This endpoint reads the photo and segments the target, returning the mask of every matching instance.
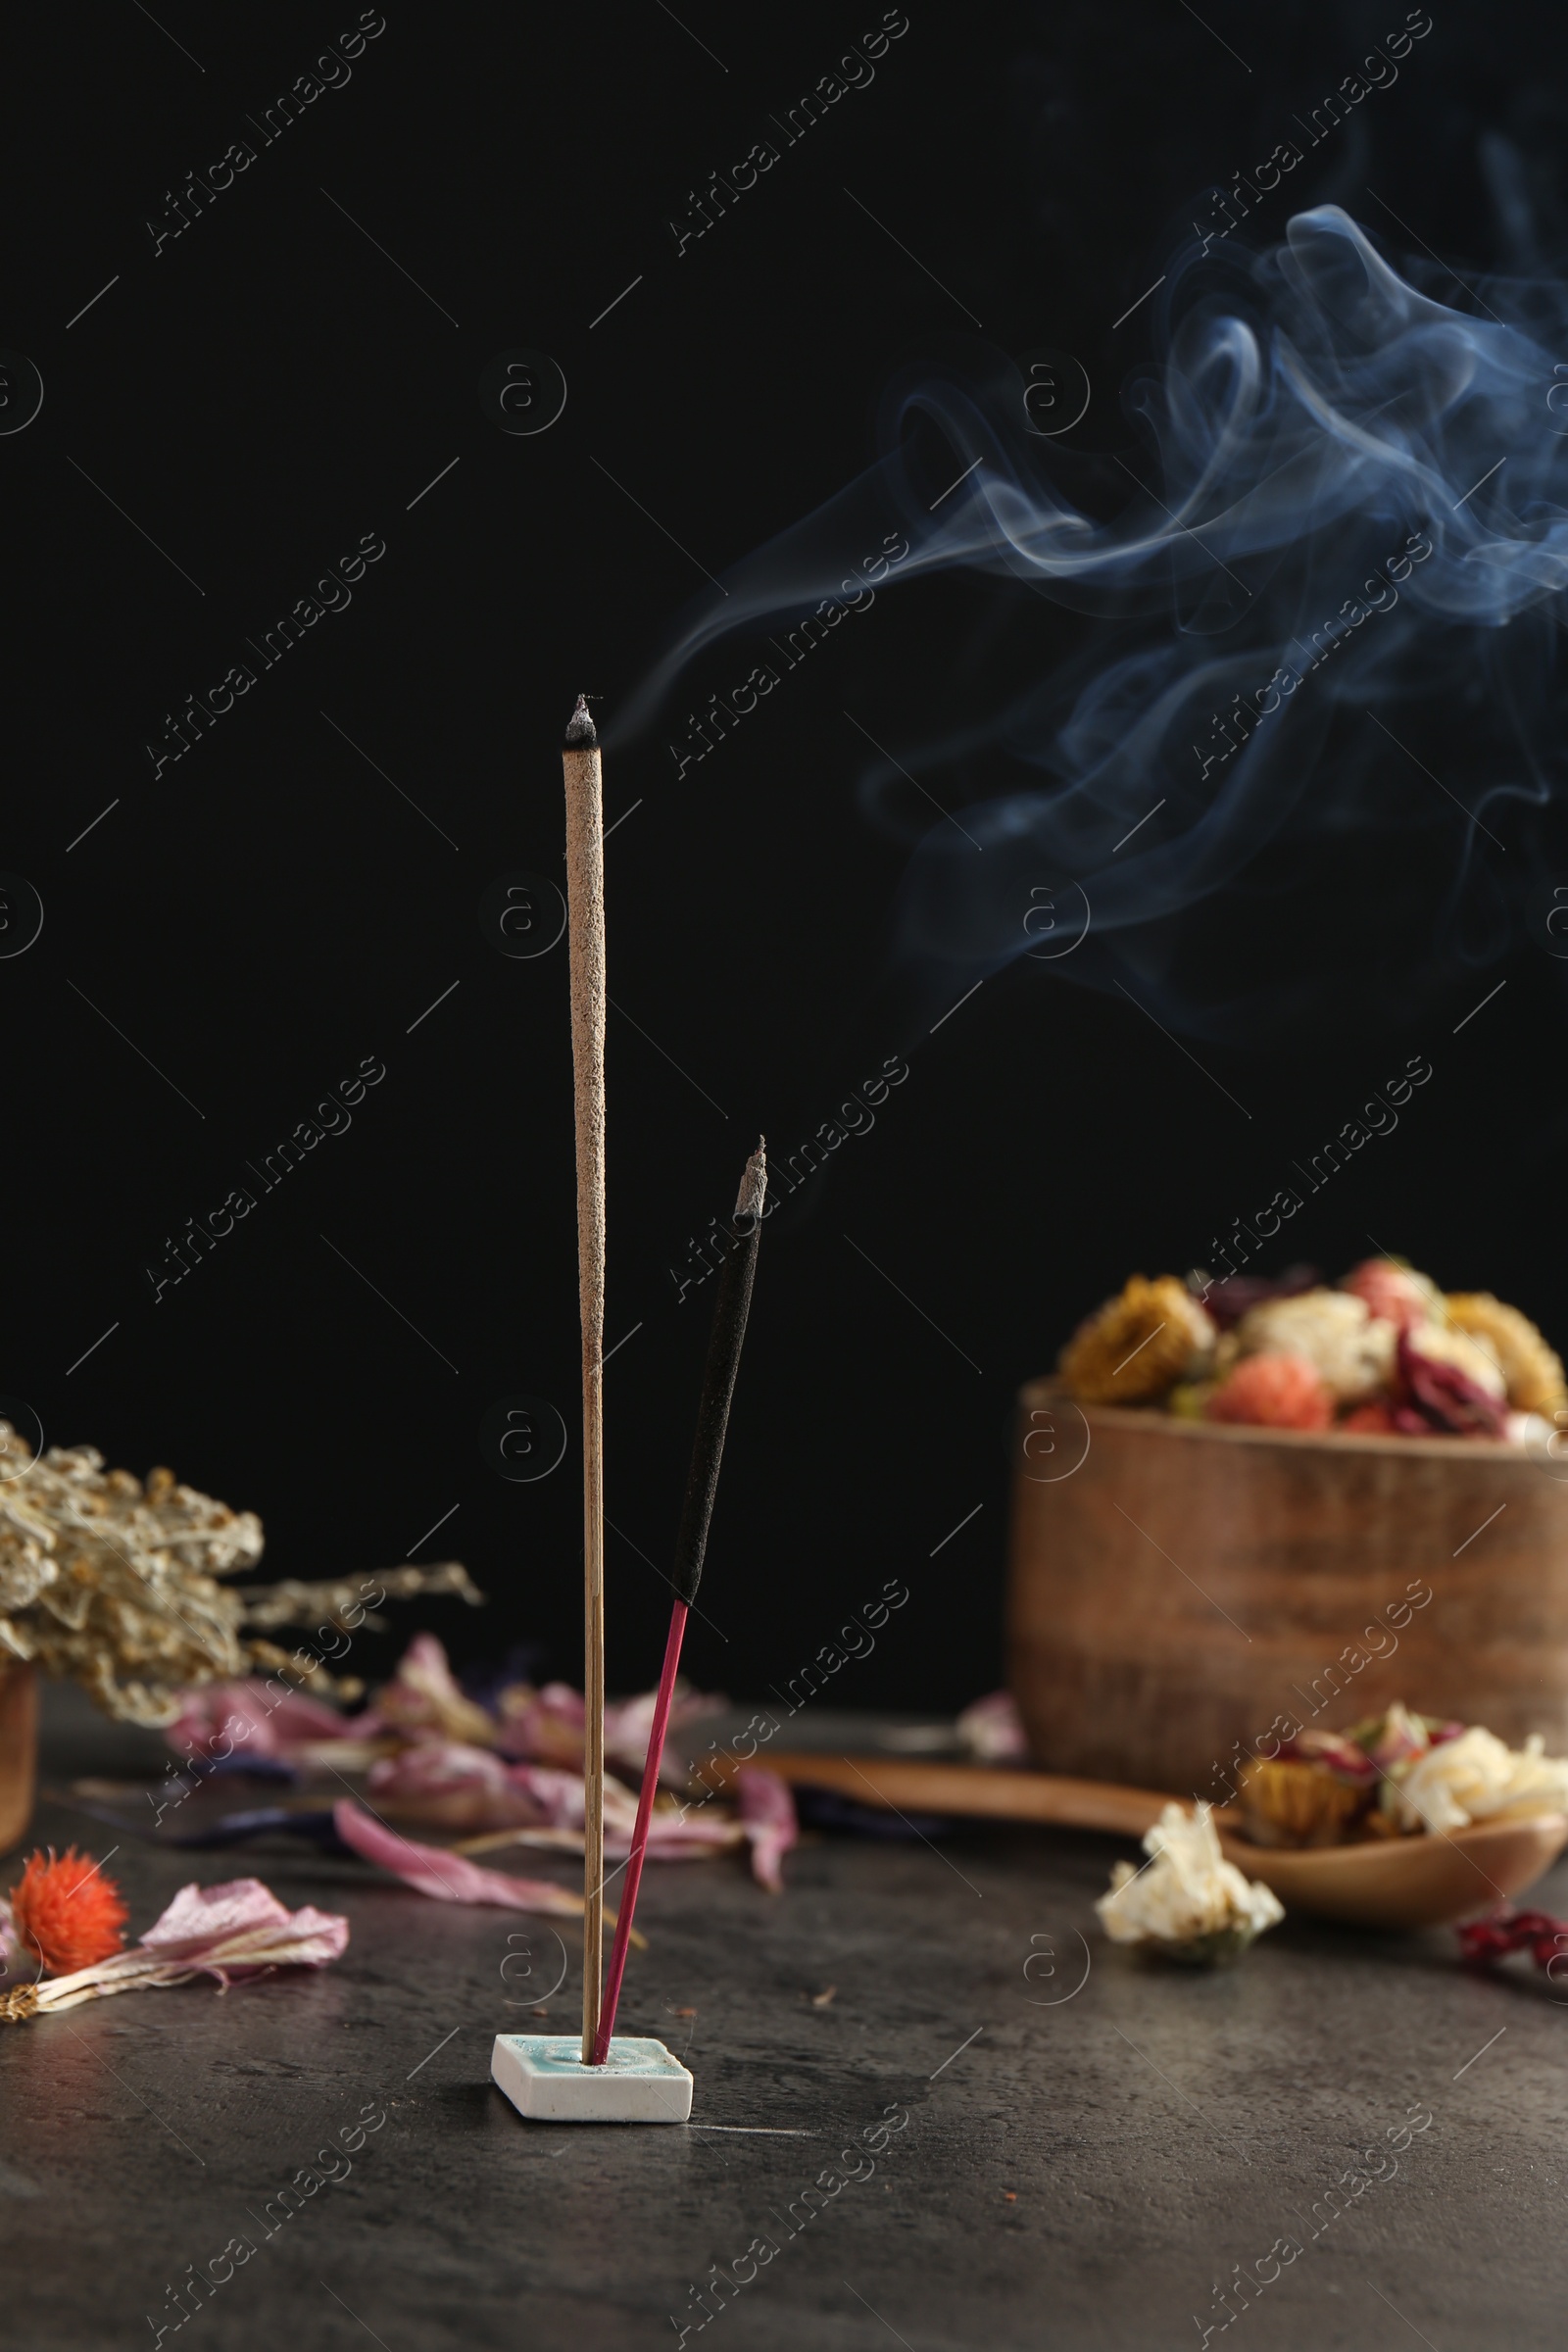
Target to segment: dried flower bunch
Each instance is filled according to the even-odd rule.
[[[125,1470],[104,1471],[102,1455],[93,1447],[52,1448],[37,1458],[7,1422],[0,1425],[0,1655],[34,1663],[51,1675],[80,1680],[107,1714],[157,1727],[173,1721],[188,1687],[242,1676],[265,1647],[272,1664],[281,1654],[242,1637],[250,1625],[310,1624],[319,1615],[333,1620],[358,1599],[363,1623],[363,1584],[285,1585],[248,1592],[228,1590],[216,1580],[254,1567],[265,1545],[261,1520],[177,1482],[170,1469],[154,1468],[144,1484]],[[432,1569],[399,1568],[378,1580],[386,1597],[417,1591],[458,1591],[472,1602],[482,1598],[457,1562]]]
[[[149,1723],[169,1721],[181,1686],[243,1670],[245,1655],[238,1639],[244,1604],[215,1579],[255,1565],[265,1542],[260,1521],[176,1482],[171,1470],[154,1469],[144,1484],[125,1471],[105,1472],[101,1455],[91,1447],[52,1448],[35,1460],[16,1433],[4,1428],[7,1464],[22,1465],[0,1490],[0,1648],[54,1675],[78,1678],[110,1715]]]
[[[1241,1797],[1247,1837],[1261,1846],[1316,1846],[1423,1834],[1445,1835],[1476,1823],[1568,1811],[1568,1759],[1545,1757],[1539,1734],[1516,1751],[1483,1728],[1412,1714],[1397,1701],[1383,1714],[1364,1720],[1345,1735],[1306,1730],[1283,1745],[1276,1758],[1249,1763],[1241,1778]]]
[[[1181,1417],[1305,1432],[1334,1429],[1363,1435],[1476,1437],[1542,1446],[1568,1422],[1568,1386],[1560,1358],[1526,1315],[1486,1293],[1443,1294],[1432,1280],[1397,1258],[1366,1260],[1331,1289],[1300,1267],[1274,1283],[1252,1277],[1130,1279],[1122,1293],[1085,1321],[1062,1351],[1059,1367],[1070,1393],[1083,1402],[1158,1406]]]

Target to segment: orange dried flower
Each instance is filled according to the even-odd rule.
[[[1136,1405],[1163,1396],[1173,1384],[1202,1368],[1213,1351],[1215,1329],[1205,1310],[1178,1278],[1163,1275],[1152,1282],[1134,1274],[1120,1294],[1085,1321],[1062,1351],[1058,1362],[1071,1395],[1082,1401]]]
[[[1255,1758],[1244,1767],[1240,1780],[1243,1814],[1250,1841],[1264,1846],[1320,1846],[1347,1842],[1357,1816],[1367,1811],[1377,1784],[1372,1780],[1359,1787],[1345,1783],[1317,1761]]]
[[[103,1960],[122,1950],[127,1910],[117,1886],[99,1868],[73,1846],[57,1859],[53,1849],[32,1852],[11,1897],[13,1918],[22,1942],[51,1975],[66,1975]]]
[[[1242,1358],[1207,1401],[1206,1418],[1217,1421],[1313,1432],[1327,1428],[1333,1418],[1333,1398],[1319,1372],[1304,1356],[1285,1352],[1261,1353]]]

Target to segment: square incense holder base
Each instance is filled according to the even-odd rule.
[[[613,2036],[605,2065],[594,2067],[582,2063],[580,2035],[498,2034],[493,2045],[491,2079],[525,2118],[550,2122],[678,2124],[689,2119],[695,2079],[660,2040]]]

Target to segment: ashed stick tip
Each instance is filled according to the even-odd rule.
[[[598,738],[586,696],[580,694],[564,732],[564,745],[566,749],[583,750],[591,748],[597,744]]]
[[[735,1207],[735,1215],[760,1216],[766,1188],[766,1169],[765,1137],[760,1137],[759,1145],[746,1163]]]

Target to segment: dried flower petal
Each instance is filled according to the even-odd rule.
[[[496,1741],[504,1755],[570,1766],[582,1771],[584,1707],[581,1692],[559,1681],[538,1690],[526,1685],[511,1685],[499,1693],[500,1730]],[[608,1759],[621,1767],[629,1780],[641,1785],[658,1692],[653,1690],[605,1707],[605,1748]],[[728,1701],[718,1694],[705,1694],[678,1681],[668,1720],[671,1730],[703,1716],[722,1712]],[[677,1788],[684,1785],[685,1769],[674,1742],[667,1743],[661,1764],[661,1780]]]
[[[608,1703],[605,1712],[605,1746],[607,1758],[624,1771],[628,1779],[639,1787],[645,1767],[658,1694],[656,1688],[622,1701]],[[677,1681],[667,1724],[671,1732],[703,1717],[723,1712],[728,1702],[721,1694],[702,1693],[683,1682]],[[675,1788],[684,1788],[688,1773],[677,1742],[667,1740],[661,1761],[661,1781]]]
[[[293,1913],[258,1879],[245,1878],[204,1888],[193,1883],[181,1888],[140,1940],[140,1948],[194,1970],[210,1971],[224,1977],[283,1965],[320,1967],[339,1957],[350,1939],[348,1919],[305,1906]]]
[[[773,1893],[783,1892],[781,1863],[783,1854],[798,1842],[798,1819],[792,1792],[780,1775],[764,1768],[747,1765],[736,1774],[735,1786],[741,1821],[751,1844],[754,1874],[760,1885]]]
[[[474,1744],[493,1745],[497,1735],[494,1720],[463,1692],[452,1674],[442,1642],[433,1634],[419,1633],[409,1642],[392,1680],[377,1692],[373,1711],[378,1727],[396,1730],[407,1736],[432,1735]]]
[[[1555,1963],[1568,1963],[1568,1924],[1541,1911],[1515,1911],[1504,1904],[1484,1920],[1459,1925],[1455,1930],[1465,1961],[1487,1966],[1516,1951],[1529,1949],[1537,1965],[1550,1976]]]
[[[435,1899],[476,1905],[490,1905],[563,1916],[582,1916],[584,1899],[547,1882],[529,1881],[487,1869],[452,1852],[410,1840],[378,1822],[354,1800],[344,1797],[333,1807],[333,1819],[341,1838],[364,1858],[387,1869],[415,1889]]]
[[[1393,1409],[1396,1426],[1406,1434],[1503,1437],[1506,1415],[1498,1397],[1458,1366],[1428,1351],[1433,1327],[1420,1326],[1417,1333],[1399,1333],[1397,1350],[1398,1396]],[[1456,1333],[1446,1335],[1450,1342],[1462,1336]]]
[[[285,1757],[302,1742],[314,1743],[352,1736],[358,1727],[328,1706],[290,1690],[286,1685],[251,1678],[244,1681],[205,1685],[179,1693],[180,1712],[167,1729],[168,1742],[182,1754],[225,1762],[229,1756],[266,1759]]]
[[[1029,1743],[1015,1700],[1009,1690],[999,1690],[973,1702],[956,1717],[956,1733],[972,1758],[985,1763],[1023,1762],[1029,1758]]]
[[[1307,1728],[1282,1743],[1279,1753],[1286,1758],[1320,1765],[1347,1783],[1361,1787],[1371,1787],[1377,1779],[1377,1768],[1359,1743],[1356,1736]]]

